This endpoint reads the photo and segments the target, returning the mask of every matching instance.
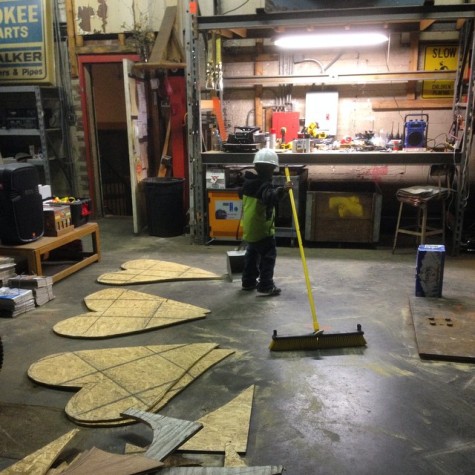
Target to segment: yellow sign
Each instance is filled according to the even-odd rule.
[[[425,48],[424,63],[424,70],[428,71],[441,70],[456,70],[458,65],[458,47],[455,45],[432,45]],[[422,98],[452,98],[454,94],[454,80],[424,80],[422,88]]]

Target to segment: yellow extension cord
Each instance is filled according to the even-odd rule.
[[[310,280],[303,247],[299,224],[298,216],[296,208],[293,191],[291,188],[288,190],[293,216],[293,218],[297,236],[302,264],[305,277],[308,297],[310,307],[311,311],[314,331],[317,332],[319,331],[319,325],[316,312],[315,304],[313,298]],[[290,175],[288,167],[285,167],[285,174],[287,182],[291,182]]]

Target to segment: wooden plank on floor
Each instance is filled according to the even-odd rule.
[[[142,473],[151,473],[156,471],[159,467],[163,466],[163,463],[140,454],[116,454],[104,451],[96,447],[94,447],[89,450],[82,453],[63,473],[69,475],[82,475],[99,474],[130,475]]]
[[[197,434],[187,442],[180,447],[179,451],[200,452],[220,452],[225,453],[227,443],[232,442],[235,451],[241,453],[245,453],[247,449],[248,437],[255,385],[252,385],[228,403],[212,412],[208,413],[197,421],[203,424],[203,430]]]
[[[446,298],[427,298],[414,296],[410,298],[410,306],[416,337],[418,351],[421,358],[454,361],[475,362],[475,298],[468,297],[454,299]]]
[[[39,475],[46,474],[46,473],[63,449],[77,433],[80,429],[74,429],[53,441],[47,445],[29,455],[23,459],[2,471],[2,475],[34,474]]]

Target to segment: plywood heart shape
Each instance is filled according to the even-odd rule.
[[[84,299],[87,307],[91,312],[78,315],[62,321],[56,324],[53,329],[57,334],[75,338],[101,338],[140,332],[151,330],[193,320],[205,318],[205,314],[210,312],[210,310],[172,300],[135,291],[115,288],[110,288],[99,291],[88,296]]]
[[[183,344],[116,348],[59,353],[48,356],[31,365],[28,371],[28,377],[41,384],[81,389],[68,402],[65,409],[68,416],[78,424],[90,425],[95,424],[107,425],[127,422],[120,414],[131,407],[145,411],[160,408],[163,401],[167,401],[190,383],[205,370],[233,352],[220,353],[217,359],[213,354],[218,349],[215,343],[196,343],[194,344]]]
[[[196,280],[212,280],[221,279],[224,277],[205,270],[167,261],[148,259],[137,259],[128,261],[121,265],[122,270],[117,272],[103,274],[98,277],[97,281],[101,283],[112,285],[124,285],[144,283],[173,281]]]

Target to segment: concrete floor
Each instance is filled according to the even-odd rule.
[[[101,273],[119,270],[120,264],[130,259],[143,258],[170,260],[224,274],[226,270],[226,253],[233,245],[221,243],[206,246],[190,244],[189,237],[165,238],[133,235],[131,221],[123,218],[101,219],[102,260],[54,285],[55,300],[15,319],[0,319],[0,330],[5,346],[5,361],[0,376],[0,469],[6,467],[76,426],[64,415],[64,408],[73,392],[39,386],[27,378],[27,368],[35,361],[50,354],[72,350],[186,342],[217,342],[221,347],[234,349],[236,353],[207,372],[169,403],[160,413],[192,421],[226,403],[253,383],[256,387],[246,459],[248,465],[285,465],[287,475],[336,474],[471,474],[475,465],[475,371],[474,364],[421,360],[418,354],[408,300],[414,293],[415,248],[405,248],[392,255],[388,247],[369,248],[307,247],[306,253],[320,325],[328,331],[351,331],[361,322],[369,346],[362,348],[305,352],[270,353],[268,347],[273,329],[282,334],[302,334],[313,330],[299,253],[297,247],[280,247],[275,280],[283,289],[281,297],[257,298],[253,292],[241,292],[239,282],[215,281],[160,283],[130,286],[134,290],[162,296],[211,309],[211,313],[203,320],[140,334],[96,341],[68,339],[52,333],[54,323],[86,311],[82,298],[105,287],[95,281]],[[72,442],[70,452],[95,446],[122,454],[125,442],[146,446],[151,435],[145,424],[113,428],[84,428]],[[444,280],[444,298],[474,298],[475,254],[462,254],[458,257],[447,256]],[[214,466],[222,464],[222,455],[189,456]]]

